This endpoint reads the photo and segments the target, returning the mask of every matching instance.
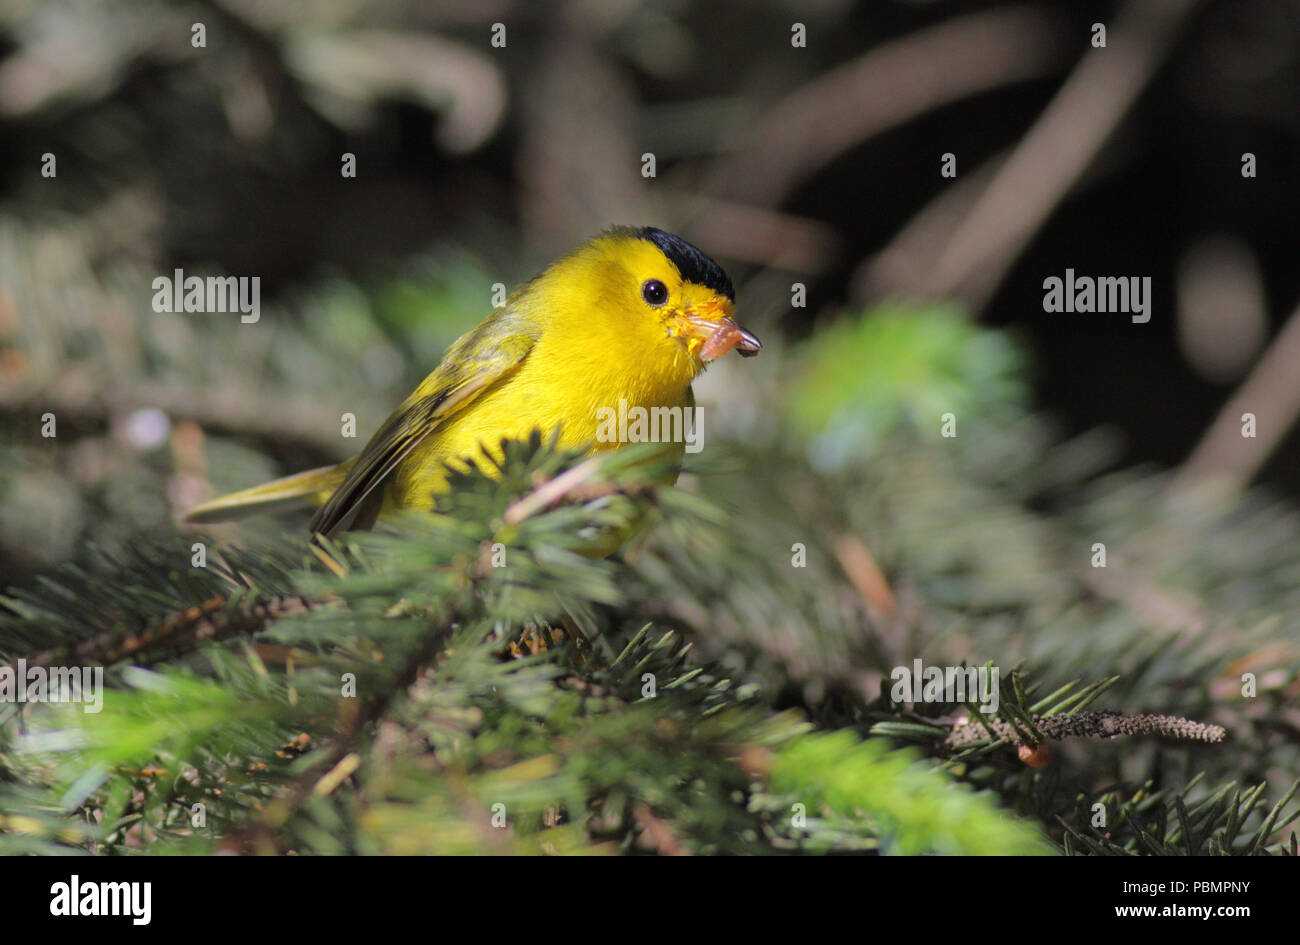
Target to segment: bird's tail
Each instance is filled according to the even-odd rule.
[[[323,504],[343,480],[352,464],[351,459],[339,464],[317,468],[283,478],[261,485],[215,498],[192,509],[185,515],[185,522],[193,524],[215,523],[240,518],[256,512],[270,511],[285,506],[306,503],[317,505]]]

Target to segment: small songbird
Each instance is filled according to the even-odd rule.
[[[448,469],[486,451],[499,458],[502,439],[524,439],[534,430],[557,436],[559,446],[603,450],[623,445],[600,432],[601,418],[625,402],[628,407],[689,409],[695,404],[691,384],[709,362],[733,349],[752,357],[762,345],[733,321],[734,287],[720,265],[683,239],[653,227],[618,227],[603,232],[534,278],[450,347],[440,364],[381,426],[358,455],[333,466],[314,469],[212,500],[188,512],[187,522],[216,522],[304,500],[319,506],[310,526],[312,533],[330,538],[341,531],[370,528],[378,517],[402,508],[433,508],[438,493],[446,491]],[[685,444],[667,445],[681,459]]]

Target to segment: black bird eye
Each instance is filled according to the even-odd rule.
[[[667,287],[660,280],[654,279],[650,279],[643,283],[641,291],[643,299],[649,304],[653,306],[658,306],[662,305],[667,301],[668,295]]]

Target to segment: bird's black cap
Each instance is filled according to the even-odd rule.
[[[732,282],[721,266],[693,245],[675,235],[653,227],[642,227],[636,231],[636,235],[655,244],[674,265],[685,280],[713,290],[733,301],[735,297]]]

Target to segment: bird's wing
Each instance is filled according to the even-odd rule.
[[[343,481],[316,513],[310,524],[310,532],[328,537],[353,527],[366,528],[372,525],[382,503],[383,492],[378,488],[413,449],[480,393],[513,373],[524,361],[540,333],[537,323],[506,306],[455,342],[442,361],[408,399],[390,416],[363,449]]]

